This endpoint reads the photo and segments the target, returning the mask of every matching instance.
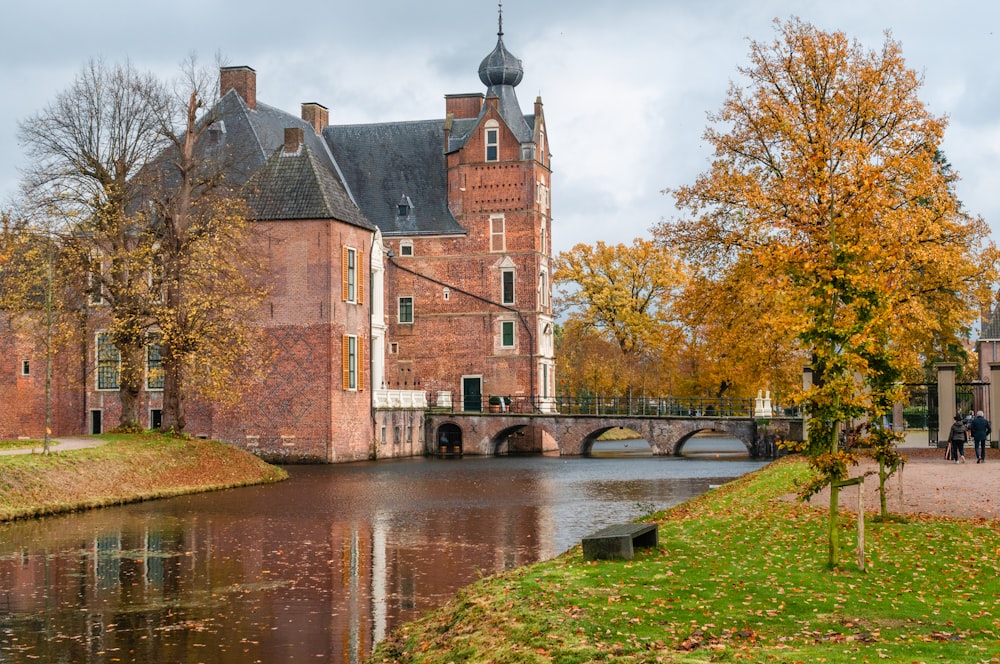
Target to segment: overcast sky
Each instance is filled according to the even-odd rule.
[[[922,98],[932,113],[950,118],[944,146],[948,158],[962,178],[958,192],[968,210],[985,218],[1000,238],[1000,199],[993,185],[1000,171],[1000,3],[989,0],[822,0],[504,0],[503,11],[504,43],[524,63],[525,75],[517,90],[522,109],[530,113],[535,96],[542,96],[553,158],[553,249],[560,252],[579,242],[629,243],[675,210],[662,189],[688,183],[707,167],[710,152],[701,139],[708,112],[719,110],[728,85],[747,62],[748,40],[769,41],[775,36],[773,20],[797,16],[826,31],[841,30],[871,49],[881,47],[886,29],[901,43],[908,65],[925,76]],[[497,40],[496,0],[300,0],[292,4],[260,0],[175,0],[170,4],[120,0],[37,0],[5,3],[0,26],[0,90],[0,204],[13,197],[24,157],[17,140],[17,123],[38,112],[67,86],[91,56],[115,62],[128,58],[138,67],[170,77],[190,52],[210,64],[218,53],[231,65],[247,65],[256,69],[259,100],[297,114],[301,102],[315,101],[328,107],[334,124],[442,118],[446,94],[484,91],[476,70]]]

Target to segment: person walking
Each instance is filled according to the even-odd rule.
[[[949,433],[949,440],[953,458],[956,464],[965,462],[964,451],[964,445],[968,436],[968,429],[963,419],[961,414],[956,414]]]
[[[988,439],[991,432],[991,427],[989,421],[984,417],[984,413],[981,409],[977,413],[970,426],[970,433],[973,439],[976,456],[977,460],[977,464],[985,462],[985,451]]]

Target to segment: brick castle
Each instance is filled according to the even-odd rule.
[[[188,411],[188,433],[227,441],[275,460],[331,462],[423,454],[435,446],[425,439],[422,416],[426,407],[439,406],[475,411],[485,409],[491,396],[502,396],[534,409],[545,408],[554,393],[554,348],[551,300],[551,160],[541,98],[535,99],[531,115],[523,113],[514,90],[523,78],[522,63],[506,49],[501,28],[495,47],[482,61],[477,72],[486,92],[445,95],[444,118],[357,125],[330,125],[328,108],[316,102],[303,103],[297,116],[257,100],[257,73],[250,67],[222,68],[214,139],[245,156],[239,175],[255,225],[267,239],[266,255],[271,293],[256,316],[267,338],[268,375],[246,386],[246,395],[237,407],[194,401]],[[96,433],[116,425],[119,414],[112,351],[103,339],[100,306],[95,306],[82,335],[86,342],[58,354],[52,388],[53,436]],[[44,436],[44,357],[7,320],[0,320],[0,438]],[[157,427],[163,394],[151,379],[142,396],[148,426]]]

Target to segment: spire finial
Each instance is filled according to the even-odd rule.
[[[499,0],[498,5],[498,15],[499,13],[498,22],[498,37],[502,38],[503,34],[502,23],[502,0]]]

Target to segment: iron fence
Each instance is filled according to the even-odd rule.
[[[692,397],[688,398],[668,397],[655,398],[641,397],[585,395],[577,396],[560,395],[551,397],[531,396],[483,397],[479,399],[458,399],[448,407],[435,409],[446,412],[464,412],[544,414],[647,417],[755,417],[755,398],[710,398]],[[799,414],[797,410],[772,404],[772,414],[793,416]]]

